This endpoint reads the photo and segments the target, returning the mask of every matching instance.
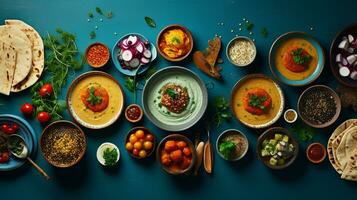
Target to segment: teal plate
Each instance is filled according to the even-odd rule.
[[[129,33],[120,38],[115,44],[112,49],[112,60],[116,68],[122,73],[129,76],[135,76],[136,70],[131,70],[123,68],[119,62],[118,57],[118,56],[120,49],[118,46],[119,44],[122,40],[130,35],[134,35],[138,36],[141,40],[146,41],[148,41],[145,37],[140,34],[136,33]],[[149,67],[151,62],[155,60],[157,56],[157,52],[156,48],[154,44],[150,42],[150,50],[152,54],[152,55],[151,59],[149,63],[144,65],[140,67],[138,74],[141,74],[145,72]]]
[[[325,63],[325,54],[323,49],[319,42],[314,38],[306,33],[302,32],[288,32],[278,37],[274,42],[270,50],[269,55],[269,63],[270,69],[275,77],[281,82],[288,85],[295,86],[303,86],[308,84],[314,81],[318,78],[322,71]],[[307,40],[310,43],[314,46],[317,52],[318,56],[318,61],[317,66],[314,72],[308,77],[304,79],[300,80],[292,80],[288,79],[279,72],[275,65],[275,57],[277,49],[279,48],[281,44],[288,40],[293,38],[299,38]]]
[[[0,124],[8,123],[13,124],[11,123],[15,123],[19,125],[19,129],[18,134],[23,137],[25,141],[29,151],[30,156],[36,155],[35,154],[37,150],[37,141],[35,133],[33,129],[27,121],[20,117],[13,115],[7,114],[3,114],[1,115],[0,116]],[[20,167],[24,164],[26,160],[22,160],[18,159],[13,156],[10,156],[10,160],[6,163],[0,164],[0,171],[10,171],[16,169]]]

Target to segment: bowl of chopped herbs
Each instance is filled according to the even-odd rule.
[[[219,155],[224,159],[230,161],[235,161],[239,160],[243,158],[247,152],[249,147],[249,143],[247,138],[241,131],[234,129],[228,129],[221,133],[217,139],[216,144],[216,148]]]
[[[120,158],[120,152],[118,147],[114,144],[109,142],[105,142],[98,147],[96,155],[98,160],[100,164],[106,167],[112,167],[116,165]]]

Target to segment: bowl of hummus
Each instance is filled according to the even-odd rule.
[[[118,82],[110,75],[104,72],[96,71],[84,73],[73,81],[67,93],[67,106],[70,114],[72,115],[73,119],[83,126],[92,129],[100,129],[111,125],[118,119],[123,109],[124,103],[124,94]]]
[[[203,81],[192,71],[183,67],[175,66],[171,66],[158,71],[148,80],[143,89],[142,102],[144,112],[151,122],[163,130],[172,131],[180,131],[188,129],[198,122],[204,114],[207,107],[207,98],[208,96],[206,87]]]

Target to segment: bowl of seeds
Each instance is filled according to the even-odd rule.
[[[228,44],[226,50],[226,55],[229,61],[234,65],[240,67],[244,67],[250,65],[255,59],[257,52],[256,47],[254,43],[250,38],[242,36],[237,36],[239,37],[234,37]]]
[[[85,154],[86,148],[86,139],[84,133],[79,126],[72,122],[65,120],[59,120],[48,125],[43,131],[40,140],[40,145],[42,153],[46,161],[52,165],[59,168],[67,168],[73,166],[79,162]]]
[[[339,116],[341,109],[341,102],[339,97],[335,91],[329,87],[324,85],[315,85],[306,89],[300,96],[298,100],[298,105],[297,105],[299,117],[307,124],[313,127],[318,128],[323,128],[328,126],[332,124],[336,121]]]

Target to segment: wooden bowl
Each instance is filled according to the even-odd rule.
[[[357,88],[357,80],[352,80],[351,78],[347,77],[341,77],[339,73],[339,67],[336,62],[335,60],[336,56],[339,52],[338,44],[342,41],[342,37],[349,35],[347,34],[352,34],[356,39],[357,33],[357,24],[352,24],[344,29],[338,33],[336,35],[331,44],[330,51],[330,66],[333,73],[333,74],[338,81],[339,82],[344,85],[350,87]]]
[[[298,100],[297,107],[298,114],[301,119],[307,124],[313,127],[318,128],[323,128],[329,126],[335,122],[338,118],[340,114],[341,108],[341,102],[339,97],[335,91],[329,87],[324,85],[313,85],[315,86],[311,86],[305,90],[303,92],[300,96]],[[313,90],[327,90],[335,100],[336,108],[336,112],[333,118],[329,121],[325,123],[321,124],[316,124],[309,121],[302,115],[301,110],[301,102],[304,95]]]
[[[73,122],[65,120],[60,120],[50,124],[44,129],[40,138],[40,145],[42,154],[46,161],[52,165],[59,168],[67,168],[75,165],[81,160],[85,153],[86,149],[86,140],[85,135],[81,128]],[[77,157],[72,160],[71,162],[65,163],[59,163],[52,160],[48,154],[47,151],[51,151],[52,154],[54,150],[48,145],[50,145],[48,140],[50,140],[49,138],[54,132],[55,131],[63,130],[64,129],[71,129],[76,130],[78,136],[82,141],[83,145],[80,150],[79,148],[79,153]]]
[[[170,174],[175,175],[179,175],[188,173],[193,167],[195,165],[197,157],[195,148],[193,144],[186,136],[179,134],[171,134],[162,139],[159,144],[156,150],[156,157],[158,161],[164,170],[165,171]],[[169,168],[165,166],[161,163],[161,152],[164,147],[166,141],[168,141],[169,140],[181,140],[186,142],[191,151],[192,158],[190,166],[183,170],[174,171]]]
[[[192,51],[193,47],[193,38],[191,32],[185,27],[181,25],[176,24],[172,24],[167,26],[161,30],[157,37],[156,43],[157,49],[161,56],[165,58],[165,59],[169,61],[176,62],[181,61],[188,57]],[[162,36],[166,31],[170,30],[172,29],[180,29],[186,33],[189,38],[190,42],[190,48],[188,52],[183,56],[176,58],[171,58],[166,55],[160,48],[159,44]]]
[[[139,127],[135,127],[130,130],[127,134],[125,138],[124,145],[125,146],[127,142],[129,142],[130,135],[134,133],[138,130],[143,130],[145,134],[146,136],[146,134],[150,134],[154,136],[154,140],[151,142],[153,142],[153,146],[151,150],[147,155],[145,158],[142,158],[138,156],[133,154],[133,153],[128,151],[127,149],[128,154],[134,158],[139,159],[145,159],[151,156],[155,150],[156,144],[156,137],[150,130],[145,127],[141,126],[137,126]]]
[[[105,44],[98,42],[96,42],[91,44],[86,48],[85,53],[85,57],[87,64],[94,68],[100,68],[106,65],[110,59],[110,54],[111,54],[109,49]],[[95,45],[100,45],[104,47],[105,47],[106,51],[107,51],[109,56],[108,57],[101,65],[94,65],[89,62],[88,63],[87,54],[88,52],[91,47]]]
[[[257,143],[256,150],[258,158],[269,168],[279,170],[284,169],[291,165],[295,160],[298,154],[299,150],[299,146],[297,141],[287,129],[280,127],[272,127],[259,136]],[[288,160],[286,162],[284,165],[271,165],[269,162],[270,157],[262,157],[261,154],[262,148],[262,144],[264,140],[269,138],[273,138],[276,133],[281,133],[288,136],[290,141],[294,146],[295,150],[292,157]]]

